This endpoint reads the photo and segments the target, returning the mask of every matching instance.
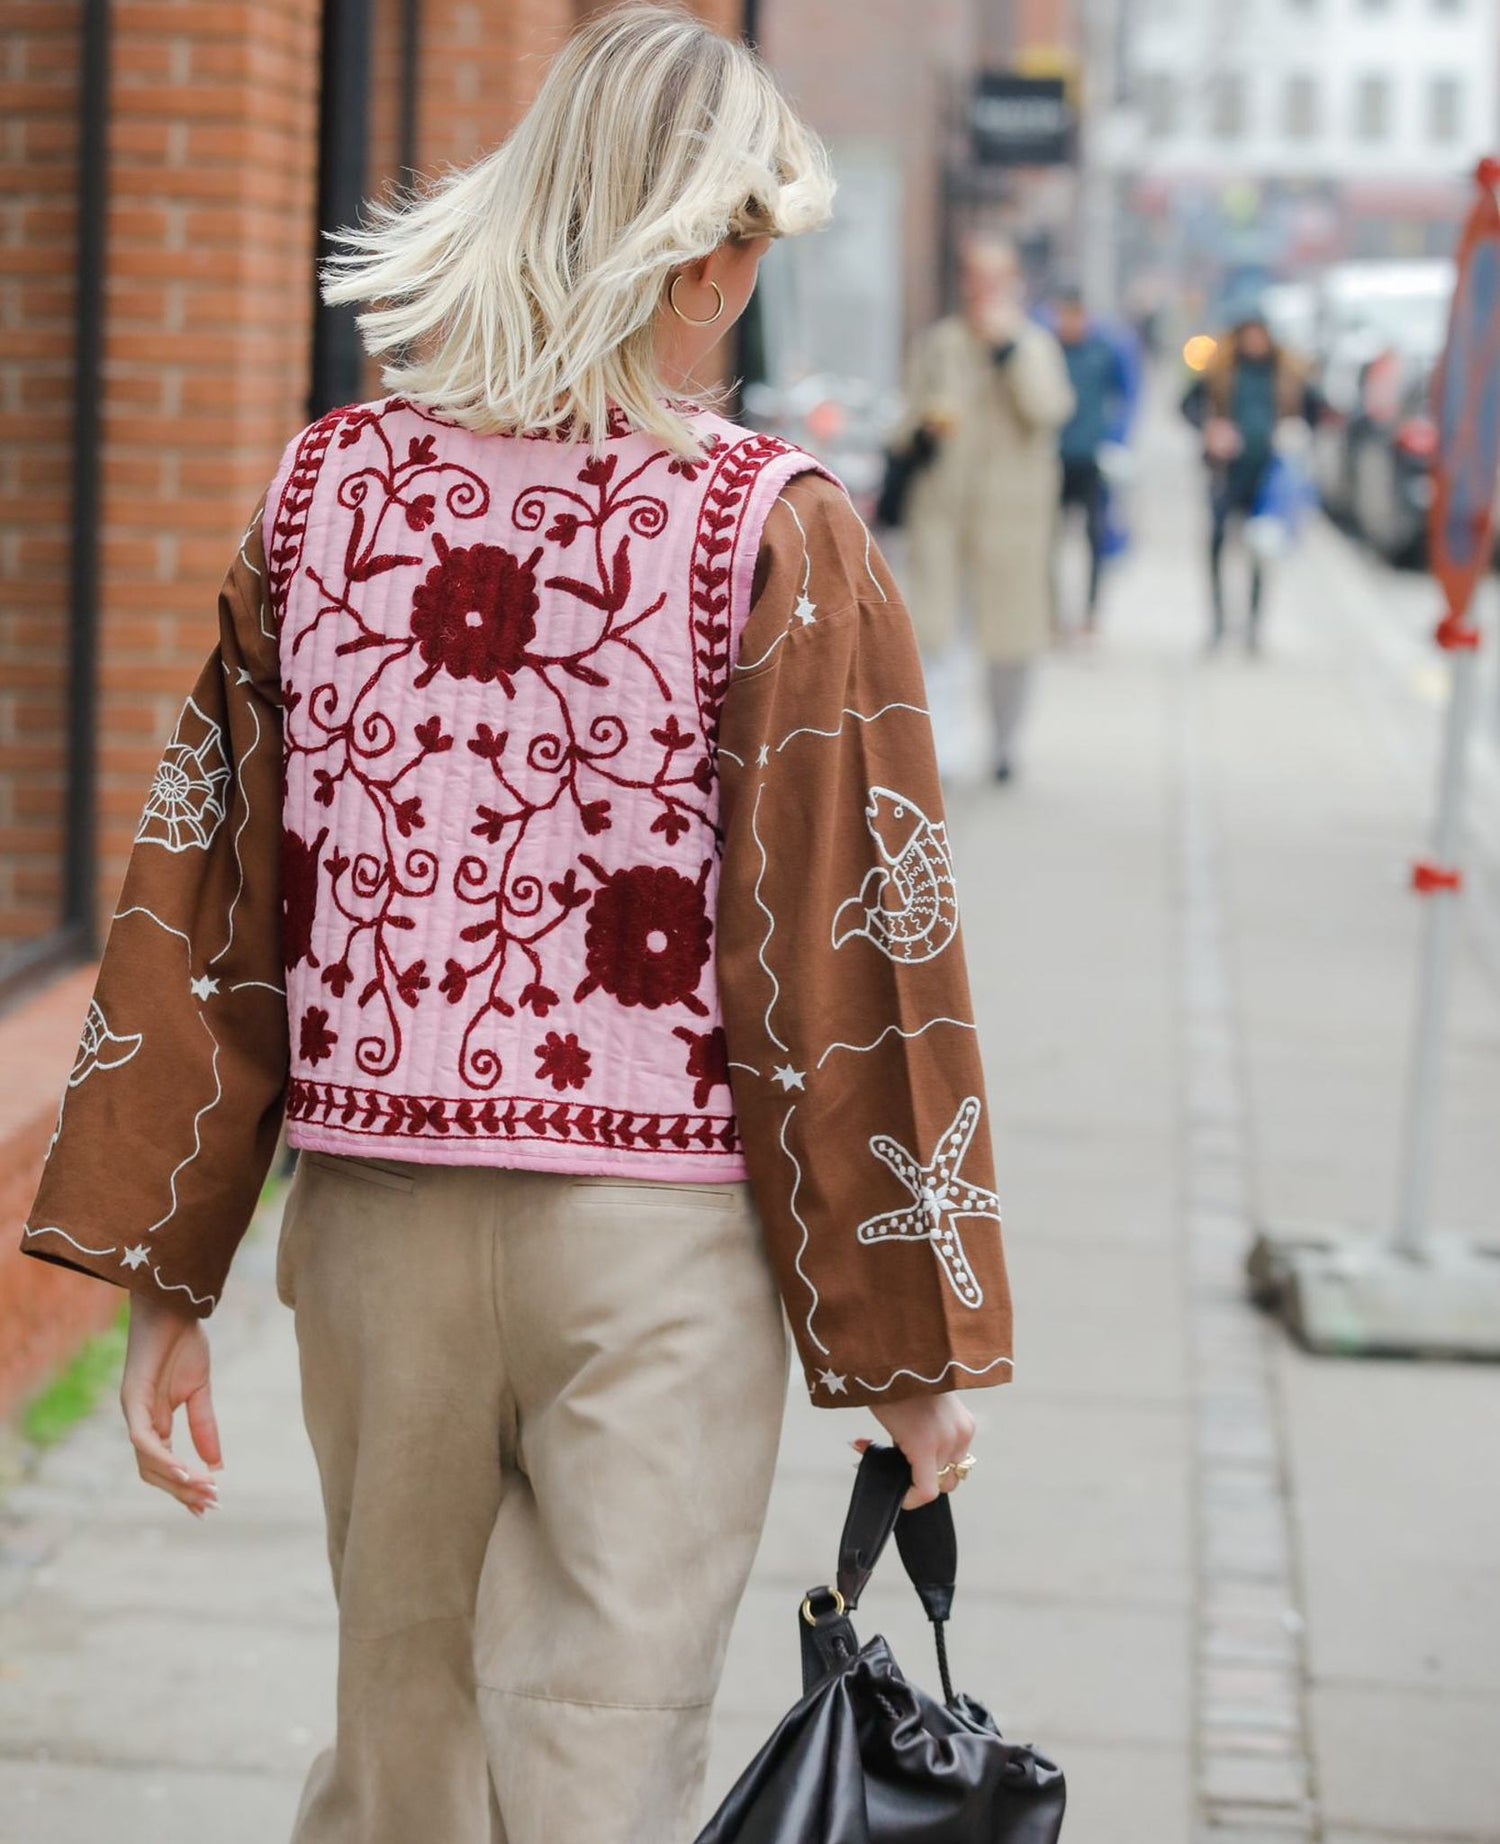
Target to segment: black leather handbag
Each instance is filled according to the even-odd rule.
[[[1004,1741],[988,1710],[951,1686],[944,1634],[956,1584],[956,1540],[948,1495],[909,1513],[899,1508],[910,1483],[910,1468],[898,1450],[872,1445],[861,1461],[841,1541],[836,1588],[814,1587],[802,1601],[799,1624],[804,1692],[700,1834],[697,1844],[1057,1844],[1064,1814],[1065,1786],[1061,1769],[1034,1748]],[[934,1627],[943,1698],[941,1704],[905,1678],[883,1637],[860,1646],[849,1618],[893,1530],[904,1565]]]
[[[936,436],[925,427],[919,427],[903,446],[887,448],[884,453],[882,478],[873,512],[877,528],[892,530],[901,528],[906,522],[908,502],[913,481],[935,458],[939,445]]]

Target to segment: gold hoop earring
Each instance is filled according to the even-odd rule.
[[[706,318],[696,318],[685,315],[675,301],[675,288],[683,278],[680,273],[672,278],[668,293],[669,305],[678,318],[691,325],[702,326],[713,324],[722,317],[725,306],[725,299],[722,291],[717,283],[709,280],[707,284],[713,291],[716,297],[716,307],[714,312]]]

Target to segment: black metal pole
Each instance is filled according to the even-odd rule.
[[[97,946],[97,677],[101,535],[101,411],[107,246],[110,0],[87,0],[83,9],[79,101],[79,156],[72,452],[71,550],[68,677],[68,735],[63,914],[64,930],[83,952],[92,953]]]
[[[758,292],[751,297],[735,330],[734,345],[734,403],[730,406],[734,414],[742,413],[744,386],[764,381],[768,370],[764,318]],[[743,0],[741,36],[752,49],[763,54],[759,39],[763,16],[762,0]]]
[[[318,263],[326,250],[323,233],[354,224],[366,194],[371,54],[371,9],[367,0],[324,0],[322,23],[321,93],[318,205]],[[360,399],[363,355],[353,305],[325,306],[319,295],[314,267],[314,320],[309,413],[312,420],[334,407]]]
[[[421,0],[403,0],[402,20],[399,153],[403,185],[410,185],[416,177],[419,155],[419,108],[421,53]]]

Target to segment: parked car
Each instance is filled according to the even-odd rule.
[[[1395,422],[1387,407],[1367,401],[1367,394],[1389,386],[1389,372],[1381,369],[1388,356],[1400,376],[1426,374],[1441,351],[1455,276],[1454,264],[1443,259],[1404,262],[1350,262],[1332,266],[1318,281],[1314,342],[1315,376],[1325,407],[1314,442],[1313,472],[1323,504],[1333,517],[1352,522],[1356,519],[1355,492],[1356,456],[1372,424]]]
[[[1428,516],[1433,494],[1432,466],[1439,434],[1429,411],[1433,363],[1406,361],[1390,350],[1370,363],[1362,389],[1364,409],[1350,431],[1351,511],[1355,527],[1377,552],[1393,562],[1416,565],[1425,557]]]

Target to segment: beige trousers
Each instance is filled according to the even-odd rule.
[[[656,1183],[301,1155],[278,1246],[278,1293],[295,1311],[306,1423],[320,1470],[339,1623],[336,1742],[313,1763],[298,1812],[293,1844],[688,1844],[698,1831],[710,1716],[731,1626],[762,1532],[780,1432],[790,1355],[786,1327],[748,1185]]]

